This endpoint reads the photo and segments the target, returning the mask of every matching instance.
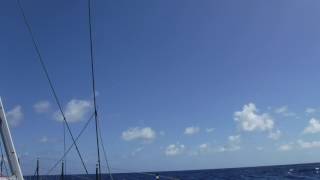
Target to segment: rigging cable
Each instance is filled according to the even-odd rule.
[[[100,145],[99,138],[100,140],[99,135],[101,136],[99,125],[98,120],[99,122],[97,108],[96,97],[95,70],[94,62],[93,49],[92,27],[92,23],[91,6],[91,0],[88,0],[88,22],[89,30],[90,50],[90,55],[91,67],[92,87],[93,94],[94,112],[95,123],[96,135],[96,142],[97,150],[98,170],[98,179],[101,180],[101,170]],[[106,161],[110,178],[113,180],[112,174],[109,165],[104,147],[103,148],[104,156]]]
[[[66,151],[66,131],[65,133],[66,130],[64,122],[63,125],[63,143],[64,155]],[[64,170],[63,168],[65,174],[66,172],[66,157],[65,156],[63,160],[64,166]]]
[[[88,173],[88,171],[85,164],[79,149],[76,143],[75,144],[75,139],[73,135],[69,125],[67,121],[60,102],[57,95],[52,82],[49,75],[48,71],[43,60],[39,49],[32,31],[31,26],[28,21],[22,6],[20,0],[17,0],[17,2],[19,6],[19,8],[23,17],[23,19],[31,37],[33,44],[34,47],[38,56],[39,61],[41,66],[48,81],[53,95],[57,105],[58,105],[60,112],[63,118],[65,124],[74,144],[80,159],[83,167],[86,173],[87,175]]]
[[[100,127],[101,126],[99,123],[99,133],[102,149],[104,154],[104,158],[106,163],[107,169],[111,180],[113,180],[113,177],[111,172],[111,168],[108,160],[106,151],[102,137],[102,135]]]
[[[9,176],[8,169],[6,165],[5,160],[3,154],[3,147],[0,143],[1,155],[1,162],[4,166],[6,174],[7,175]],[[3,174],[0,175],[3,176]]]
[[[49,170],[49,171],[45,174],[50,175],[51,172],[62,162],[65,157],[70,151],[75,144],[83,133],[88,126],[92,119],[93,119],[94,115],[95,114],[92,114],[89,119],[88,119],[86,123],[79,133],[77,137],[75,138],[75,142],[72,143],[63,155]]]

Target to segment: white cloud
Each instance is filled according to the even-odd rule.
[[[243,107],[242,111],[238,111],[234,113],[234,120],[239,123],[239,126],[241,130],[246,131],[261,131],[272,130],[274,126],[274,122],[272,118],[267,114],[266,113],[262,114],[258,114],[258,111],[255,105],[256,104],[250,103],[248,104],[243,106]]]
[[[42,113],[47,112],[50,110],[50,106],[51,106],[49,101],[41,101],[37,102],[37,103],[33,105],[34,110],[38,113]]]
[[[210,146],[206,143],[199,145],[199,149],[206,149]]]
[[[213,150],[208,143],[202,143],[204,144],[200,144],[198,147],[198,152],[193,152],[193,155],[197,155],[205,153],[208,153],[212,151]]]
[[[178,144],[172,144],[168,146],[167,147],[165,150],[165,154],[168,156],[173,156],[178,155],[183,153],[185,149],[185,145],[177,143]]]
[[[83,120],[87,117],[89,113],[92,108],[92,105],[90,101],[85,100],[71,99],[67,104],[64,111],[66,119],[69,122],[78,122]],[[59,121],[63,121],[62,115],[61,115],[60,111],[57,111],[54,115],[55,119]]]
[[[240,145],[241,139],[240,135],[235,135],[233,136],[229,136],[228,139],[228,143],[225,145],[221,147],[219,147],[217,151],[220,152],[235,151],[239,150],[241,149]]]
[[[228,139],[230,143],[235,144],[236,142],[236,144],[240,143],[240,135],[235,135],[233,136],[229,136]]]
[[[208,133],[210,133],[214,131],[216,129],[212,128],[206,128],[205,132],[206,131]]]
[[[305,112],[308,114],[311,114],[316,112],[316,109],[314,108],[306,108]]]
[[[307,142],[302,140],[298,140],[298,145],[302,148],[306,149],[313,148],[319,148],[320,146],[320,141],[315,141]]]
[[[6,113],[6,115],[8,122],[11,126],[15,127],[19,125],[20,125],[22,118],[23,120],[24,115],[22,111],[22,107],[19,105],[17,106],[16,106],[11,110]]]
[[[305,141],[300,139],[295,142],[297,143],[290,143],[284,144],[280,146],[279,146],[278,150],[281,151],[288,151],[293,149],[295,145],[296,146],[299,147],[303,149],[318,148],[320,148],[320,141]]]
[[[132,127],[134,128],[129,128],[129,129],[123,132],[122,133],[122,138],[127,141],[138,140],[138,139],[147,141],[151,141],[155,139],[156,137],[156,133],[152,128],[148,127],[141,128],[139,127]]]
[[[259,146],[260,147],[256,147],[257,150],[260,151],[264,150],[264,148]]]
[[[281,136],[281,134],[282,134],[280,130],[275,130],[277,131],[273,131],[269,132],[269,133],[268,137],[274,140],[278,140]]]
[[[224,146],[219,148],[218,151],[219,152],[228,152],[229,151],[230,152],[240,150],[240,146],[236,145],[234,146]]]
[[[184,134],[188,135],[192,135],[197,133],[201,130],[200,129],[199,127],[192,126],[190,127],[185,128]]]
[[[320,121],[314,118],[312,118],[312,120],[311,118],[307,127],[306,126],[303,132],[304,133],[316,133],[320,132]]]
[[[295,116],[295,113],[289,111],[288,107],[287,106],[283,106],[278,108],[275,110],[275,113],[280,114],[287,117],[291,116]]]
[[[288,107],[287,106],[283,106],[281,107],[276,109],[275,112],[280,114],[281,113],[289,112],[288,111]]]
[[[292,143],[288,143],[290,144],[284,144],[280,146],[279,146],[278,150],[281,151],[287,151],[292,150],[293,146],[292,147]]]

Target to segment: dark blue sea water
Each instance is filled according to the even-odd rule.
[[[159,172],[152,172],[144,174],[129,173],[113,174],[114,180],[151,180],[156,179],[152,174],[158,174],[162,180],[168,179],[191,180],[247,180],[251,179],[268,180],[275,180],[298,179],[304,179],[311,180],[320,179],[320,163],[315,163],[311,164],[303,164],[291,165],[271,166],[260,167],[238,168],[223,169],[207,170],[201,170],[181,171]],[[73,180],[80,179],[87,180],[95,180],[95,175],[70,175],[65,177],[65,180]],[[60,176],[42,176],[40,180],[56,180],[60,179]],[[109,180],[108,175],[103,175],[103,180]],[[31,180],[36,178],[28,176],[25,180]]]

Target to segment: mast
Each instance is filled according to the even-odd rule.
[[[1,136],[4,146],[5,151],[8,159],[8,163],[13,177],[12,178],[19,180],[24,180],[20,166],[18,159],[18,158],[12,139],[11,134],[8,123],[6,117],[4,108],[2,102],[1,97],[0,100],[0,130]]]

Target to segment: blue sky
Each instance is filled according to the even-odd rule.
[[[98,97],[98,105],[104,141],[107,147],[111,166],[122,171],[173,170],[215,168],[313,162],[320,160],[317,152],[320,147],[320,93],[319,49],[320,45],[319,1],[253,1],[212,1],[208,0],[196,1],[173,1],[169,0],[155,1],[144,0],[136,1],[122,0],[118,1],[94,0],[94,40]],[[41,169],[44,173],[62,153],[62,124],[56,114],[57,108],[50,93],[48,84],[41,70],[29,36],[15,1],[2,1],[0,6],[1,36],[0,46],[1,66],[0,77],[1,87],[0,92],[7,110],[17,150],[21,157],[23,171],[27,174],[33,174],[36,158],[40,157],[42,164]],[[40,46],[41,51],[66,112],[73,132],[77,134],[92,111],[92,94],[90,86],[89,46],[86,1],[40,0],[21,1]],[[80,148],[89,167],[90,172],[94,172],[96,159],[94,137],[94,125],[92,124],[80,140]],[[84,173],[74,150],[68,157],[68,173]]]

